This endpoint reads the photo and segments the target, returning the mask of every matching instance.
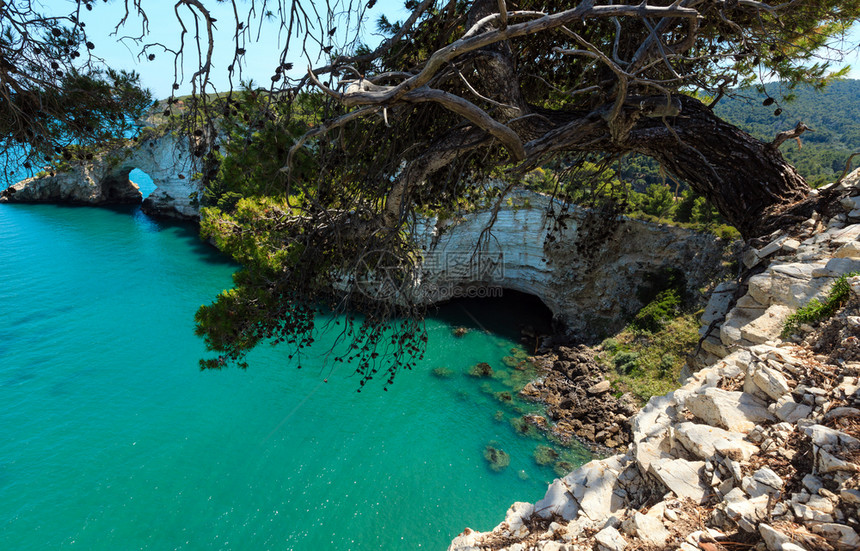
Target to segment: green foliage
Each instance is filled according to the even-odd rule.
[[[281,169],[286,165],[289,151],[297,138],[307,130],[311,111],[317,107],[317,99],[311,95],[304,94],[292,104],[272,103],[267,95],[246,89],[220,101],[223,112],[231,114],[220,119],[222,141],[210,160],[218,167],[216,173],[209,178],[201,202],[204,206],[217,206],[221,211],[230,212],[240,197],[288,197],[295,201],[300,200],[308,184],[314,180],[317,168],[315,159],[305,150],[300,150],[293,162],[290,177]]]
[[[639,208],[643,213],[662,218],[670,216],[674,208],[674,197],[668,185],[650,184],[647,189],[644,197],[639,204]]]
[[[669,289],[662,292],[652,301],[640,310],[635,317],[631,324],[634,329],[642,331],[653,332],[660,331],[668,321],[677,316],[682,302],[680,293],[675,289]]]
[[[615,346],[607,347],[605,340],[603,349],[598,355],[598,360],[613,367],[608,375],[613,384],[613,388],[618,388],[620,392],[631,392],[644,403],[652,396],[664,394],[678,387],[677,378],[684,363],[685,356],[695,345],[698,340],[698,316],[694,313],[682,313],[665,323],[658,332],[644,332],[629,326],[611,339],[615,341]]]
[[[834,181],[843,171],[849,154],[860,149],[860,80],[841,80],[830,83],[824,90],[809,85],[792,88],[785,83],[774,82],[764,85],[761,90],[750,88],[737,91],[736,97],[724,98],[715,108],[715,113],[723,119],[744,129],[760,140],[771,141],[777,133],[789,129],[800,119],[815,131],[801,135],[801,144],[793,140],[787,141],[779,148],[786,158],[813,187]],[[784,98],[791,97],[765,106],[761,104],[768,98]],[[773,116],[774,108],[778,105],[782,112],[781,116]]]
[[[639,352],[623,351],[617,354],[614,358],[614,363],[616,371],[620,373],[627,374],[633,373],[637,367],[637,361],[639,358]]]
[[[797,331],[802,324],[809,324],[821,321],[830,317],[846,303],[850,295],[850,287],[846,279],[859,275],[860,272],[852,272],[843,275],[834,282],[824,302],[813,299],[805,306],[799,309],[786,319],[781,336],[785,338]]]
[[[613,338],[606,338],[601,344],[602,348],[607,351],[611,353],[615,353],[619,347],[619,343],[617,339]]]

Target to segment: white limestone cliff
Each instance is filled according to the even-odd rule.
[[[637,295],[641,287],[666,270],[678,270],[686,280],[687,288],[694,292],[706,282],[708,273],[719,263],[721,248],[714,237],[677,227],[630,219],[621,219],[606,226],[595,226],[586,210],[571,206],[562,216],[560,204],[541,194],[523,191],[514,194],[510,204],[499,209],[491,226],[493,211],[488,209],[445,220],[425,219],[416,226],[415,233],[425,253],[417,296],[427,303],[465,296],[481,296],[494,287],[524,292],[538,296],[562,324],[579,337],[587,339],[600,338],[616,330],[643,306]],[[564,226],[552,229],[560,218]]]
[[[143,199],[138,186],[129,180],[129,173],[135,169],[140,169],[151,177],[156,187],[155,191],[142,202],[144,211],[153,215],[184,219],[196,219],[200,216],[197,201],[200,190],[199,182],[193,178],[193,164],[187,141],[172,134],[157,135],[153,133],[151,138],[141,140],[137,143],[101,153],[94,160],[73,162],[68,170],[26,179],[11,186],[0,194],[0,202],[45,202],[91,204],[95,205],[112,204],[141,203]]]

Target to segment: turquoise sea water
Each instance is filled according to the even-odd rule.
[[[0,205],[0,550],[81,549],[92,550],[165,549],[442,549],[466,526],[486,531],[502,520],[511,502],[539,500],[554,475],[550,467],[537,465],[531,454],[540,441],[518,435],[509,420],[521,414],[495,396],[512,370],[501,361],[517,344],[505,335],[504,306],[453,305],[428,323],[431,340],[427,360],[415,371],[401,373],[387,393],[375,384],[360,394],[347,366],[325,366],[325,336],[299,371],[287,361],[287,349],[264,347],[252,354],[249,371],[199,372],[197,362],[205,353],[202,341],[193,335],[193,313],[229,285],[235,266],[199,240],[193,227],[152,220],[133,208],[109,209],[43,205]],[[512,456],[509,468],[493,473],[483,458],[484,447],[492,441]],[[498,334],[474,329],[462,338],[451,337],[452,324],[466,323],[472,317],[493,319]],[[479,380],[464,373],[478,361],[490,362],[498,378]],[[454,371],[450,379],[433,376],[432,369],[445,366]]]

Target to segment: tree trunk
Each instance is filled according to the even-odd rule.
[[[707,106],[689,96],[679,96],[681,107],[679,116],[663,118],[641,118],[625,140],[625,144],[635,151],[655,158],[669,171],[686,182],[714,205],[724,218],[747,238],[757,236],[768,217],[777,213],[781,207],[803,200],[809,194],[809,188],[805,181],[783,157],[778,148],[762,142],[716,116]]]

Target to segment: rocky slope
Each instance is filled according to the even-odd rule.
[[[195,220],[199,218],[197,199],[200,190],[198,181],[193,179],[193,164],[187,141],[172,134],[157,134],[152,131],[150,138],[140,140],[136,144],[101,153],[93,161],[80,161],[72,163],[68,170],[27,179],[17,183],[0,193],[0,202],[30,202],[72,203],[100,205],[107,204],[143,203],[143,210],[150,214],[174,218]],[[129,180],[129,172],[139,168],[151,177],[157,188],[144,201],[137,185]]]
[[[735,291],[726,286],[713,295],[705,314],[706,351],[698,357],[684,386],[669,394],[653,398],[632,420],[632,442],[625,453],[594,461],[553,482],[541,502],[513,504],[502,523],[489,533],[466,530],[452,542],[449,551],[486,549],[599,550],[650,549],[715,550],[745,548],[776,550],[860,550],[860,318],[860,275],[849,279],[852,298],[837,316],[800,339],[785,341],[778,337],[787,314],[814,297],[821,297],[837,276],[860,269],[860,170],[850,175],[842,193],[843,213],[827,221],[816,216],[786,235],[775,235],[745,255],[745,263],[757,272]]]

